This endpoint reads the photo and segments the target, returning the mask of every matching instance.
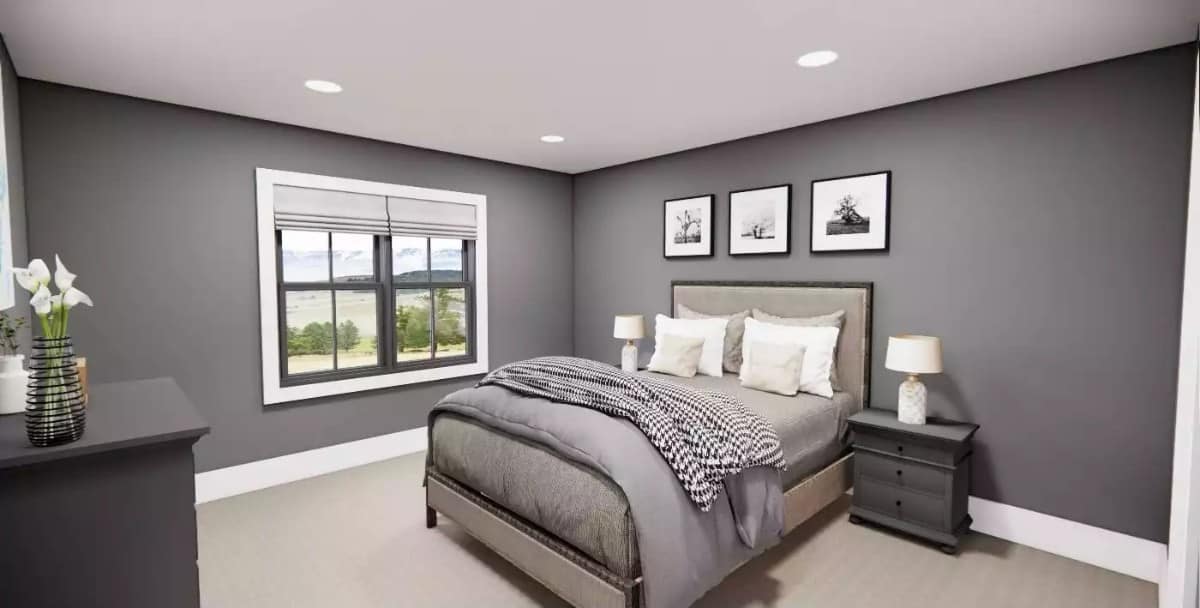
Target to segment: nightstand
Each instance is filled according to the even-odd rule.
[[[864,520],[938,543],[943,552],[954,555],[962,537],[969,529],[972,520],[967,511],[972,436],[979,429],[978,425],[929,417],[925,426],[899,423],[895,412],[881,409],[867,409],[848,418],[854,434],[853,447],[855,456],[854,489],[849,521],[856,524]]]

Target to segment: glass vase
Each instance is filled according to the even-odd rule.
[[[70,337],[56,338],[34,338],[32,354],[29,365],[30,374],[26,399],[25,421],[28,438],[34,446],[42,447],[72,442],[79,439],[85,431],[86,413],[79,374]]]

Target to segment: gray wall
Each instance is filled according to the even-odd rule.
[[[1191,105],[1192,49],[1183,46],[598,171],[570,176],[27,80],[20,81],[26,186],[12,166],[14,202],[28,192],[28,234],[33,256],[63,255],[98,306],[73,316],[73,332],[98,381],[173,375],[214,428],[198,445],[199,469],[206,470],[420,426],[432,402],[469,379],[264,408],[261,402],[252,168],[261,166],[488,194],[492,233],[491,362],[566,351],[613,361],[620,344],[609,336],[612,313],[668,311],[670,279],[867,280],[876,282],[874,406],[891,408],[900,376],[882,368],[884,339],[895,332],[925,332],[944,337],[947,373],[927,378],[934,412],[980,422],[973,494],[1158,541],[1166,539]],[[890,253],[811,256],[807,251],[809,181],[878,169],[894,171],[892,246]],[[726,252],[727,190],[782,183],[794,183],[793,252],[788,257],[730,258]],[[667,262],[661,256],[662,199],[704,192],[718,193],[715,259]],[[6,97],[10,157],[20,163],[20,129],[14,127],[16,97]],[[6,59],[0,59],[7,85],[15,77]]]
[[[572,351],[570,292],[572,210],[570,177],[566,175],[33,81],[21,80],[31,255],[49,258],[60,252],[97,307],[72,314],[72,331],[80,352],[87,355],[95,382],[173,375],[214,429],[197,446],[198,470],[207,470],[421,426],[431,405],[447,392],[471,384],[469,379],[264,408],[262,404],[255,224],[254,167],[262,167],[481,193],[489,196],[491,363],[496,364],[542,354],[564,354]]]
[[[873,406],[893,408],[900,375],[882,368],[886,336],[906,331],[943,337],[946,373],[926,378],[933,412],[982,424],[976,443],[974,495],[1154,540],[1167,537],[1194,58],[1192,46],[1181,46],[579,175],[575,181],[575,342],[578,355],[615,361],[620,344],[610,336],[613,313],[668,313],[671,279],[847,280],[875,282]],[[884,169],[893,170],[891,253],[809,255],[810,180]],[[727,253],[727,191],[789,182],[794,186],[791,256],[730,258]],[[662,200],[706,192],[718,193],[715,259],[681,261],[661,258]]]
[[[15,266],[24,266],[28,261],[27,252],[24,168],[23,160],[18,77],[2,37],[0,37],[0,76],[3,86],[3,101],[4,131],[5,136],[13,262]],[[17,288],[16,305],[7,313],[16,318],[27,318],[30,313],[27,295]],[[26,351],[30,335],[28,327],[20,332],[19,338]]]

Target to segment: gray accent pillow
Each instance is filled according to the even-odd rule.
[[[671,375],[690,378],[696,375],[704,343],[704,338],[662,334],[656,341],[656,348],[648,365],[647,370]]]
[[[750,311],[744,311],[727,315],[709,314],[697,312],[681,304],[678,307],[678,318],[685,319],[701,319],[716,318],[728,320],[723,348],[723,365],[725,372],[740,373],[742,362],[742,348],[745,329],[745,320],[751,315]]]
[[[746,352],[748,356],[744,361],[741,376],[741,385],[748,388],[781,394],[787,396],[795,396],[799,391],[802,381],[801,372],[806,350],[806,345],[795,343],[783,343],[760,341],[753,338],[747,345]]]
[[[845,310],[839,310],[832,313],[810,317],[784,317],[773,315],[755,307],[752,311],[752,317],[760,321],[780,325],[819,327],[833,327],[842,328],[845,316]],[[830,375],[830,382],[834,391],[839,391],[843,390],[838,377],[837,368],[837,353],[835,349],[833,364]]]

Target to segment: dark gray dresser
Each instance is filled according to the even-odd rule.
[[[932,418],[924,425],[900,424],[894,411],[868,408],[850,418],[855,456],[854,491],[850,519],[853,524],[865,520],[936,542],[944,552],[953,554],[972,521],[967,511],[971,449],[971,439],[979,425]]]
[[[0,606],[18,608],[124,608],[145,607],[198,608],[199,600],[194,484],[193,443],[209,430],[173,379],[158,379],[92,385],[87,412],[87,428],[83,437],[74,443],[46,448],[32,448],[25,435],[23,415],[0,416]]]

